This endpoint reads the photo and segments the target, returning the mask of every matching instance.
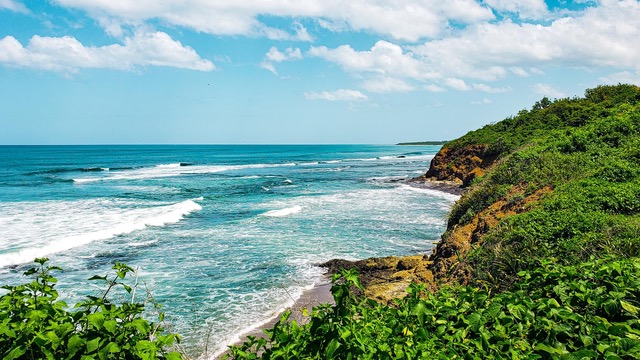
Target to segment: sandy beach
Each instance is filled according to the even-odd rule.
[[[303,309],[307,309],[309,313],[315,307],[321,304],[335,304],[330,290],[331,284],[328,274],[316,285],[312,288],[307,290],[297,299],[293,305],[274,316],[271,320],[240,336],[240,341],[234,343],[229,345],[237,345],[245,341],[250,336],[259,337],[267,337],[263,330],[272,328],[280,319],[281,315],[286,311],[290,310],[291,314],[288,321],[295,321],[299,324],[306,324],[310,318],[303,315]],[[220,359],[228,352],[226,351],[212,357],[212,359]]]

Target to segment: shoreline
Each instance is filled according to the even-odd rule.
[[[310,288],[305,290],[297,299],[293,299],[293,304],[276,313],[274,316],[261,322],[256,323],[250,328],[238,335],[236,339],[225,345],[225,349],[214,352],[212,356],[207,356],[204,353],[201,358],[212,360],[218,360],[228,353],[228,347],[234,345],[238,345],[247,340],[249,336],[253,336],[257,338],[266,338],[267,336],[263,331],[272,328],[278,322],[285,311],[291,311],[291,314],[287,321],[295,320],[300,325],[308,323],[309,318],[302,315],[302,309],[306,309],[310,313],[313,307],[323,304],[335,304],[333,297],[330,291],[331,286],[330,275],[327,271],[319,281]]]
[[[428,258],[431,254],[408,254],[401,256],[373,257],[356,261],[349,261],[341,259],[333,259],[318,265],[327,270],[320,280],[310,288],[305,290],[297,299],[293,299],[293,304],[278,312],[272,317],[261,322],[255,323],[252,327],[240,334],[235,339],[225,346],[224,350],[218,350],[212,355],[204,358],[212,360],[218,360],[228,353],[228,347],[232,345],[238,345],[247,340],[249,336],[260,338],[267,338],[263,330],[270,329],[278,322],[285,311],[292,311],[287,321],[295,321],[300,325],[308,323],[309,317],[304,316],[301,310],[306,308],[310,313],[313,307],[323,304],[336,304],[330,291],[331,285],[330,277],[335,271],[334,267],[338,264],[359,267],[362,276],[367,276],[369,271],[365,270],[367,266],[361,266],[371,262],[375,263],[374,267],[380,267],[380,261],[387,262],[395,262],[394,266],[382,266],[388,269],[397,267],[402,259],[410,259],[411,264],[406,268],[421,273],[420,268],[431,263]],[[404,184],[415,188],[432,190],[459,196],[466,191],[457,183],[448,181],[432,180],[422,177],[389,180],[388,183]],[[377,285],[395,283],[392,273],[386,273],[381,277],[379,271],[374,275],[379,281]],[[422,277],[426,274],[416,274]],[[435,246],[431,251],[435,251]]]

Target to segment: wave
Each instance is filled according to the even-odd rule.
[[[248,169],[278,167],[291,166],[295,166],[295,163],[272,164],[257,164],[235,165],[195,165],[191,163],[174,163],[170,164],[160,164],[152,167],[138,168],[127,171],[113,172],[106,176],[100,177],[74,178],[73,181],[79,184],[101,181],[116,180],[138,180],[171,177],[185,175],[208,174],[228,171]]]
[[[0,237],[8,239],[8,248],[0,248],[0,268],[31,262],[34,258],[46,256],[86,245],[95,241],[104,240],[150,227],[162,227],[179,222],[187,215],[203,208],[194,201],[203,200],[199,198],[168,205],[151,206],[140,208],[123,208],[106,200],[96,200],[81,202],[66,202],[36,203],[16,210],[3,219]]]
[[[452,203],[456,201],[460,198],[460,195],[453,194],[443,191],[435,189],[421,188],[406,184],[400,184],[400,188],[404,190],[422,193],[430,195],[434,197],[442,198],[451,201]]]
[[[265,212],[266,213],[261,214],[262,216],[273,217],[283,217],[297,213],[299,213],[302,209],[302,207],[298,205],[291,207],[277,210],[273,210]]]

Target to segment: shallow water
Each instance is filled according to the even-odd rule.
[[[208,337],[208,355],[212,355],[249,328],[273,316],[319,280],[323,271],[315,265],[333,258],[357,259],[374,256],[399,255],[430,252],[445,227],[445,217],[456,196],[432,190],[417,189],[392,181],[424,173],[439,146],[384,146],[350,145],[290,146],[86,146],[0,147],[0,284],[23,282],[20,275],[35,257],[50,257],[51,263],[65,268],[59,275],[61,295],[70,302],[100,290],[85,280],[91,276],[108,274],[115,260],[139,269],[139,279],[163,306],[173,330],[183,334],[183,343],[194,357],[201,356]]]

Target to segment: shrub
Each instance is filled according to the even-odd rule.
[[[55,289],[57,279],[50,273],[61,268],[46,265],[48,258],[35,259],[38,267],[28,269],[23,275],[34,278],[30,283],[14,286],[2,286],[9,292],[0,297],[0,357],[5,360],[20,359],[182,359],[180,353],[169,350],[180,337],[174,334],[165,333],[161,325],[163,314],[159,313],[159,323],[149,322],[141,317],[145,305],[133,302],[117,305],[110,302],[107,296],[115,287],[121,287],[129,293],[133,289],[122,281],[133,269],[125,264],[117,263],[113,266],[116,274],[111,280],[104,276],[95,276],[90,279],[106,283],[106,289],[101,296],[91,296],[75,305],[75,310],[69,311],[65,302],[58,299],[58,293]]]

